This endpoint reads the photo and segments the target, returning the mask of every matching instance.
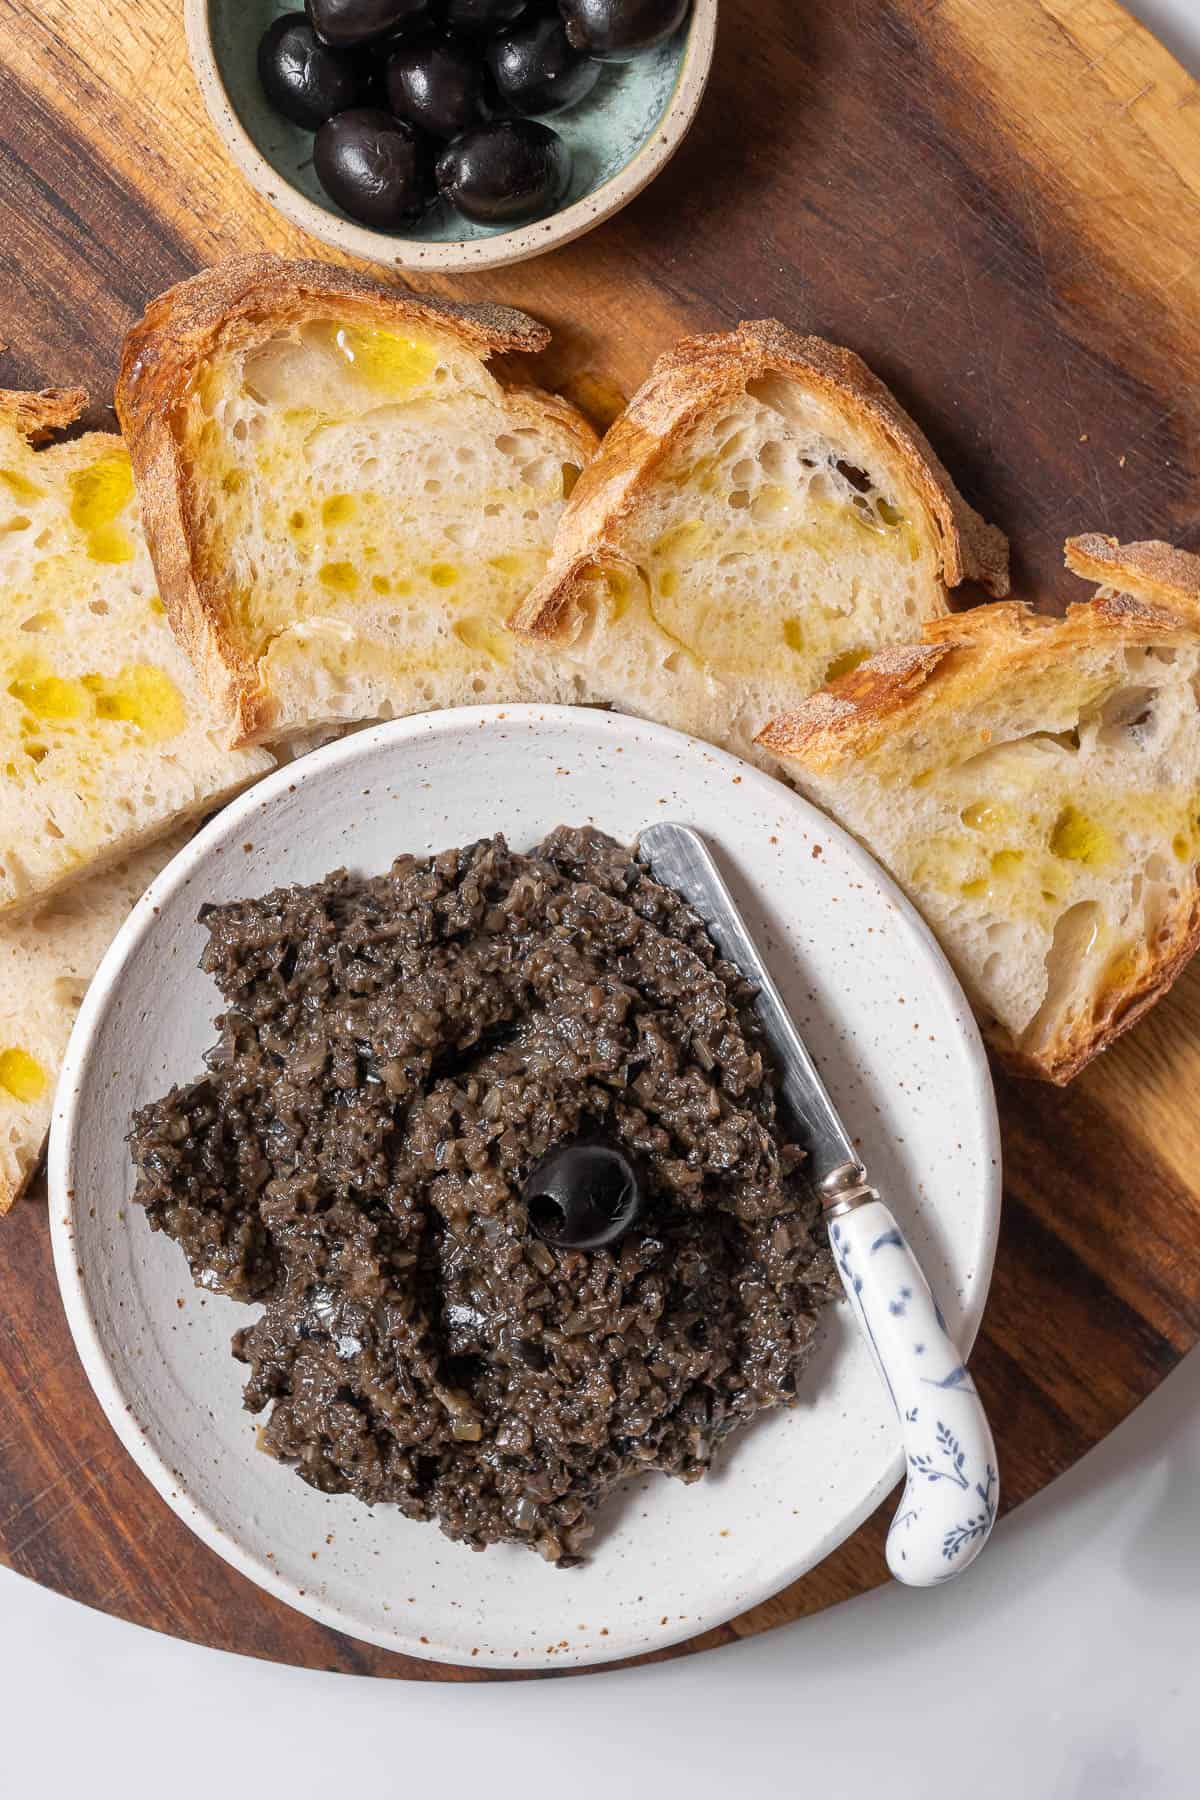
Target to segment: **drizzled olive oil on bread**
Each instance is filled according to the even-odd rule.
[[[169,629],[143,537],[129,456],[118,438],[98,433],[35,450],[27,434],[42,435],[77,412],[84,396],[0,396],[0,913],[75,881],[221,798],[272,765],[266,753],[226,751],[187,659]],[[29,1071],[4,1081],[5,1090],[34,1085]]]
[[[968,508],[918,428],[855,355],[816,338],[799,338],[774,321],[758,321],[728,333],[686,339],[661,358],[575,487],[556,537],[547,574],[512,617],[513,628],[528,644],[551,646],[563,671],[594,682],[615,704],[763,761],[754,736],[771,717],[888,643],[904,640],[946,611],[948,590],[969,574],[1000,594],[1008,586],[1006,541]]]
[[[493,351],[538,348],[548,335],[522,315],[499,309],[443,310],[320,264],[284,264],[265,258],[213,270],[161,298],[130,338],[117,401],[143,487],[148,531],[168,607],[235,739],[286,735],[312,727],[484,700],[573,698],[572,686],[545,656],[506,635],[503,621],[542,573],[565,501],[596,445],[590,426],[565,402],[497,378],[486,365]]]
[[[997,1049],[1020,1072],[1065,1082],[1166,990],[1200,941],[1200,560],[1161,544],[1121,545],[1093,536],[1067,545],[1071,568],[1103,584],[1095,598],[1055,622],[1015,605],[982,608],[928,625],[922,643],[883,652],[764,731],[762,741],[801,788],[862,839],[904,887],[940,938]]]

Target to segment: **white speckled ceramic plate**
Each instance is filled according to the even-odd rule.
[[[381,872],[400,851],[428,852],[500,830],[525,849],[556,824],[590,821],[629,842],[646,822],[672,817],[700,826],[713,846],[835,1097],[964,1343],[974,1339],[990,1277],[999,1206],[998,1134],[985,1055],[961,991],[927,930],[867,854],[783,785],[731,757],[670,731],[600,710],[515,708],[468,709],[401,720],[344,739],[275,774],[218,816],[159,878],[111,948],[80,1013],[60,1087],[50,1148],[51,1209],[58,1274],[75,1340],[93,1386],[124,1445],[175,1511],[218,1553],[285,1602],[346,1633],[418,1656],[523,1668],[597,1662],[660,1647],[693,1635],[762,1600],[824,1557],[870,1512],[902,1472],[893,1418],[866,1351],[841,1308],[830,1317],[795,1410],[766,1417],[732,1441],[720,1470],[693,1488],[653,1476],[612,1497],[587,1564],[564,1572],[515,1547],[475,1554],[394,1513],[314,1492],[258,1451],[228,1341],[248,1309],[192,1289],[180,1254],[128,1203],[133,1183],[125,1140],[132,1108],[198,1072],[219,996],[197,966],[204,940],[199,905],[319,878],[338,865]]]

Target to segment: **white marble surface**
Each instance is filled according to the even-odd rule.
[[[91,1613],[0,1570],[0,1792],[47,1800],[84,1790],[91,1800],[206,1800],[226,1790],[322,1800],[353,1784],[385,1800],[408,1791],[457,1798],[484,1786],[494,1799],[610,1800],[610,1796],[771,1797],[810,1790],[846,1800],[886,1793],[893,1800],[1188,1800],[1200,1790],[1195,1644],[1200,1631],[1200,1354],[1194,1355],[1098,1450],[998,1529],[986,1555],[960,1584],[927,1594],[892,1587],[783,1632],[715,1654],[633,1673],[469,1689],[362,1681],[283,1670],[192,1648]],[[1138,12],[1193,69],[1200,70],[1200,0],[1138,0]]]
[[[286,1670],[187,1646],[104,1618],[0,1571],[0,1789],[36,1800],[54,1800],[86,1782],[90,1800],[211,1800],[227,1781],[241,1794],[259,1777],[267,1794],[324,1800],[352,1783],[386,1799],[412,1791],[459,1800],[485,1781],[492,1800],[683,1800],[752,1800],[808,1791],[846,1800],[1186,1800],[1197,1792],[1196,1636],[1200,1627],[1200,1538],[1194,1501],[1200,1479],[1200,1356],[1192,1356],[1123,1427],[1058,1483],[998,1526],[991,1546],[961,1583],[927,1593],[892,1586],[805,1623],[731,1649],[643,1671],[470,1688],[376,1682]]]

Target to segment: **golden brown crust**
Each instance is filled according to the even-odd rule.
[[[1014,647],[1034,661],[1044,656],[1047,644],[1078,646],[1100,638],[1128,636],[1135,630],[1172,640],[1190,635],[1196,627],[1191,613],[1178,606],[1170,607],[1148,602],[1129,594],[1099,591],[1088,600],[1072,603],[1061,618],[1037,613],[1024,601],[979,607],[924,624],[924,639],[984,648],[995,645],[1007,650]]]
[[[545,578],[533,588],[508,617],[506,625],[514,634],[535,641],[565,644],[577,628],[574,622],[584,617],[582,607],[597,571],[614,572],[621,570],[632,572],[631,566],[621,552],[609,545],[598,545],[574,556],[565,566],[560,566],[555,555],[551,566],[560,570],[553,579]]]
[[[1043,1053],[1034,1054],[1022,1049],[1000,1027],[985,1028],[984,1036],[1007,1069],[1019,1076],[1065,1086],[1095,1057],[1108,1048],[1163,997],[1200,947],[1200,889],[1196,889],[1188,912],[1173,920],[1168,936],[1152,945],[1140,945],[1136,966],[1124,975],[1120,984],[1101,996],[1091,1015],[1077,1019],[1068,1034]]]
[[[510,352],[537,352],[550,342],[549,330],[517,309],[489,303],[464,305],[371,280],[352,270],[315,260],[290,260],[268,254],[228,260],[175,285],[156,298],[126,338],[119,383],[128,392],[148,380],[153,387],[157,365],[190,365],[232,336],[252,342],[260,330],[302,320],[331,301],[380,322],[407,319],[448,333],[482,356]]]
[[[57,432],[67,428],[80,416],[88,403],[88,392],[81,388],[55,388],[34,392],[0,389],[0,420],[11,425],[30,443],[39,444]]]
[[[907,710],[958,646],[953,642],[888,647],[763,728],[754,740],[776,756],[803,761],[807,767],[823,768],[839,760],[839,754],[862,753],[868,733],[872,744],[893,717]]]
[[[1068,540],[1065,549],[1066,565],[1083,578],[1152,604],[1189,613],[1200,606],[1200,557],[1156,539],[1122,544],[1112,537],[1100,534],[1086,534]]]
[[[137,477],[144,522],[163,598],[173,626],[215,706],[230,722],[230,743],[237,747],[269,734],[273,713],[254,664],[231,642],[226,626],[226,595],[219,577],[202,568],[198,550],[189,465],[173,425],[197,372],[219,352],[242,350],[289,324],[319,315],[335,303],[340,313],[373,325],[417,324],[453,338],[485,359],[494,354],[539,351],[550,341],[546,328],[514,309],[490,304],[463,306],[373,282],[352,271],[321,262],[260,256],[233,260],[182,282],[156,299],[126,338],[116,390],[116,407]],[[586,456],[596,441],[585,421],[555,397],[548,403],[530,388],[515,390],[515,404],[571,425]]]
[[[925,435],[882,382],[854,352],[815,336],[799,337],[774,320],[745,323],[738,329],[760,345],[766,367],[818,387],[830,403],[868,421],[895,454],[922,495],[939,538],[944,582],[951,589],[967,579],[979,582],[997,599],[1009,592],[1008,544],[1004,534],[981,518],[962,497]]]
[[[26,1191],[40,1164],[40,1157],[18,1180],[15,1184],[10,1183],[0,1172],[0,1218],[4,1218]]]
[[[800,337],[775,320],[744,322],[734,331],[685,338],[657,360],[650,376],[605,436],[600,453],[577,485],[559,528],[549,572],[509,619],[510,628],[533,639],[562,640],[589,566],[622,567],[621,526],[654,490],[662,466],[693,427],[716,408],[740,397],[749,384],[771,374],[784,377],[816,391],[824,401],[874,436],[884,454],[899,459],[916,490],[938,546],[944,582],[949,588],[970,577],[1000,597],[1008,591],[1008,547],[1003,535],[980,518],[960,496],[926,438],[887,389],[854,353],[815,337]]]
[[[1130,595],[1103,595],[1071,606],[1061,620],[1037,614],[1024,603],[1010,602],[986,606],[925,623],[920,644],[887,647],[789,712],[768,723],[755,740],[775,755],[797,761],[818,774],[872,750],[900,717],[941,701],[949,682],[962,681],[961,700],[970,701],[972,688],[985,693],[1000,668],[1009,673],[1043,667],[1049,660],[1107,639],[1150,641],[1167,646],[1194,637],[1197,622],[1180,610],[1145,604]]]

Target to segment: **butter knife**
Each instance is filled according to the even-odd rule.
[[[914,1253],[895,1218],[871,1183],[809,1054],[701,836],[689,826],[661,822],[640,833],[637,855],[656,879],[679,894],[704,921],[714,945],[757,987],[756,1008],[779,1071],[781,1096],[808,1156],[807,1172],[824,1208],[832,1253],[854,1315],[896,1411],[906,1462],[905,1492],[887,1537],[886,1559],[893,1577],[910,1586],[933,1586],[963,1571],[981,1551],[995,1522],[999,1490],[995,1446],[980,1399]]]

